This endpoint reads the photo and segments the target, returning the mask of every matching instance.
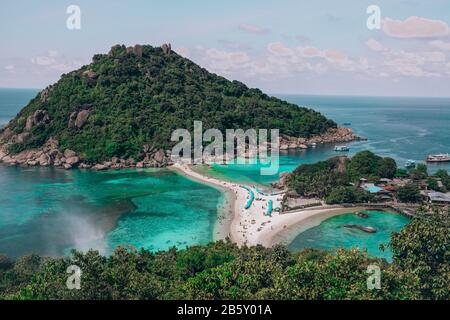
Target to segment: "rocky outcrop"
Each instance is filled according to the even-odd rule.
[[[353,133],[353,132],[350,128],[340,127],[328,129],[324,134],[319,135],[308,138],[300,138],[285,136],[280,137],[280,150],[297,149],[306,149],[310,146],[314,144],[333,143],[339,143],[355,141],[363,139]]]
[[[161,46],[161,47],[163,51],[163,53],[169,55],[171,52],[171,45],[170,43],[166,43]]]
[[[126,51],[127,53],[131,53],[135,55],[139,58],[142,58],[143,50],[142,45],[137,44],[133,47],[127,47]]]
[[[90,111],[88,110],[83,110],[79,112],[74,112],[70,114],[69,118],[69,122],[68,127],[71,128],[75,128],[79,129],[83,127],[83,126],[87,121],[89,117],[90,113]]]
[[[40,101],[44,103],[48,102],[49,98],[49,95],[52,88],[52,86],[48,86],[48,87],[41,91],[40,97]]]
[[[83,72],[82,75],[87,78],[90,85],[95,85],[97,81],[98,75],[92,70],[87,70]]]
[[[81,169],[91,169],[99,171],[113,169],[134,168],[165,167],[172,164],[170,158],[164,150],[145,145],[144,150],[142,154],[143,160],[136,163],[136,161],[132,158],[125,159],[114,157],[109,161],[94,164],[90,164],[83,162],[83,158],[74,151],[66,148],[62,153],[59,149],[59,144],[57,140],[53,139],[49,139],[42,148],[23,151],[17,154],[10,154],[7,149],[8,144],[0,145],[0,162],[8,165],[31,166],[52,166],[60,168],[69,169],[77,167]]]
[[[47,110],[37,110],[31,115],[27,117],[26,123],[25,130],[29,131],[30,130],[35,126],[43,124],[47,124],[51,122],[50,117]]]

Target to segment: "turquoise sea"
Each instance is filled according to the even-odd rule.
[[[419,98],[397,97],[360,97],[279,95],[280,98],[299,105],[308,107],[318,111],[341,125],[350,127],[360,136],[369,139],[364,141],[349,143],[350,153],[338,153],[334,151],[335,144],[323,145],[303,151],[280,152],[280,172],[291,171],[301,163],[314,163],[341,154],[352,155],[363,150],[370,150],[377,154],[394,158],[400,167],[404,165],[407,160],[412,159],[418,163],[423,162],[428,154],[445,153],[450,153],[450,98]],[[244,165],[232,164],[230,165],[214,165],[208,174],[237,181],[267,185],[278,179],[279,174],[268,176],[260,175],[260,165]],[[434,172],[441,168],[450,171],[450,163],[442,163],[440,164],[428,164],[429,172]]]
[[[215,189],[191,181],[168,170],[127,170],[107,172],[95,172],[76,170],[68,171],[49,168],[13,168],[0,166],[0,251],[14,257],[33,252],[48,255],[59,255],[67,253],[72,248],[83,250],[94,248],[108,255],[117,245],[130,245],[138,248],[142,247],[153,250],[163,250],[174,246],[181,247],[197,244],[205,244],[212,240],[218,209],[222,202],[222,194]]]
[[[289,249],[295,251],[310,247],[328,250],[332,250],[339,246],[343,247],[347,249],[352,248],[367,249],[367,255],[381,257],[390,260],[392,255],[391,249],[387,246],[391,233],[399,230],[409,222],[409,218],[393,213],[374,211],[366,211],[368,218],[361,218],[351,213],[333,217],[323,221],[320,225],[307,230],[298,235],[289,246]],[[357,229],[344,228],[343,224],[357,224],[365,226],[370,226],[376,229],[376,233],[367,233]],[[384,251],[380,250],[380,245],[385,245]]]
[[[85,250],[92,248],[108,253],[119,245],[129,245],[156,250],[162,250],[174,246],[183,247],[188,245],[205,243],[213,239],[213,232],[218,210],[222,203],[223,196],[219,191],[184,178],[168,170],[133,170],[102,173],[78,170],[68,171],[46,168],[13,168],[0,166],[0,251],[14,257],[33,252],[49,255],[59,255],[67,253],[71,248]],[[294,96],[283,96],[287,100],[316,109],[340,124],[349,122],[357,134],[367,137],[369,141],[350,143],[350,155],[360,150],[369,149],[382,155],[394,157],[400,164],[408,159],[423,160],[428,153],[450,152],[450,99],[442,99]],[[387,242],[390,232],[377,233],[374,237],[350,234],[341,228],[333,229],[334,217],[302,234],[291,244],[291,249],[297,250],[307,243],[313,247],[334,248],[341,246],[367,246],[372,254],[388,257],[390,252],[380,253],[374,249],[380,241]],[[230,165],[203,169],[209,174],[245,183],[257,183],[266,187],[279,176],[260,176],[259,165],[248,166]],[[16,89],[0,89],[0,126],[5,125],[36,94],[38,90]],[[301,163],[312,163],[335,155],[331,145],[305,151],[281,154],[281,171],[290,171]],[[398,230],[405,222],[404,218],[397,215],[377,215],[373,216],[377,223],[384,223],[391,227],[389,231]],[[440,168],[450,169],[448,165],[430,166],[430,172]]]

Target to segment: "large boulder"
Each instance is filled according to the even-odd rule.
[[[68,164],[72,166],[73,166],[79,163],[80,160],[79,157],[75,156],[67,158],[66,159],[66,164]]]
[[[87,78],[90,85],[94,85],[96,83],[98,76],[93,70],[87,70],[83,72],[82,75]]]
[[[163,51],[163,53],[169,55],[171,52],[171,44],[169,43],[166,44],[166,43],[161,46],[161,47]]]
[[[79,112],[76,118],[75,123],[74,122],[75,127],[80,128],[85,124],[90,114],[90,111],[88,110],[83,110]]]
[[[165,160],[166,159],[164,151],[161,149],[159,150],[154,154],[153,158],[156,162],[161,163],[163,163]]]
[[[51,163],[51,159],[48,154],[43,154],[38,158],[37,162],[38,161],[40,166],[49,166]]]
[[[76,157],[77,155],[75,151],[68,149],[67,148],[64,152],[64,157],[67,159],[72,157]]]
[[[43,90],[40,95],[40,101],[44,103],[48,102],[50,91],[52,87],[53,86],[49,86]]]
[[[33,127],[37,125],[46,124],[50,123],[50,117],[47,110],[36,110],[34,113],[27,118],[26,123],[25,130],[29,131]]]
[[[15,143],[22,143],[24,142],[29,138],[30,134],[29,132],[23,132],[13,137],[12,142]]]

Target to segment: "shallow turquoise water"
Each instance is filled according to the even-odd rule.
[[[279,172],[291,171],[301,163],[314,163],[337,155],[346,154],[351,155],[363,150],[370,150],[379,155],[392,157],[396,160],[399,167],[403,166],[408,159],[412,159],[422,163],[428,154],[443,153],[450,152],[450,98],[444,98],[373,97],[317,96],[283,95],[279,97],[293,103],[311,108],[320,112],[341,125],[348,122],[355,133],[369,140],[365,141],[349,143],[350,153],[338,153],[334,151],[334,144],[320,146],[316,148],[303,151],[280,152],[280,166],[278,174],[266,176],[260,174],[260,166],[256,165],[245,166],[234,164],[224,166],[216,165],[210,170],[209,174],[235,181],[268,185],[279,178]],[[450,171],[450,163],[442,163],[440,164],[428,164],[429,171],[434,172],[441,168]]]
[[[126,171],[101,173],[78,171],[67,171],[44,168],[25,169],[0,167],[0,251],[15,257],[32,252],[53,255],[65,254],[71,248],[85,249],[94,248],[108,254],[117,245],[125,244],[157,250],[209,242],[213,237],[213,230],[217,214],[217,206],[221,203],[223,195],[215,189],[193,182],[166,170]],[[423,160],[428,153],[450,152],[450,99],[416,98],[324,97],[316,96],[283,96],[288,101],[314,108],[339,123],[349,122],[357,134],[367,137],[369,141],[351,143],[350,155],[358,151],[368,149],[381,155],[393,157],[401,164],[408,159]],[[390,257],[389,251],[382,253],[378,251],[378,243],[388,241],[390,232],[380,232],[374,235],[364,234],[344,234],[355,230],[342,230],[337,224],[356,217],[344,215],[336,218],[336,226],[332,228],[334,220],[324,222],[317,231],[314,227],[297,238],[311,236],[308,241],[300,241],[314,247],[334,248],[338,246],[360,246],[367,244],[370,253]],[[206,171],[210,174],[244,183],[254,183],[266,186],[278,179],[278,175],[261,176],[259,165],[217,165]],[[0,127],[6,124],[39,91],[24,89],[0,89]],[[334,156],[333,144],[303,151],[281,153],[279,172],[291,171],[300,163],[313,163]],[[384,230],[399,230],[405,222],[405,217],[373,214],[373,225],[386,223]],[[450,164],[428,166],[433,172],[439,168],[450,169]],[[320,234],[323,241],[316,237],[312,233]]]
[[[360,249],[367,249],[368,255],[373,256],[382,257],[391,261],[392,253],[389,247],[382,251],[378,248],[382,244],[387,245],[390,239],[391,233],[399,230],[409,222],[409,218],[403,216],[398,214],[378,211],[367,211],[369,218],[361,218],[351,213],[333,217],[323,221],[320,225],[307,230],[298,235],[289,246],[289,249],[293,251],[299,251],[305,248],[311,247],[329,250],[333,250],[342,247],[347,249],[351,247],[356,247]],[[373,227],[378,231],[375,233],[367,233],[357,229],[344,228],[343,224],[356,224]]]
[[[175,245],[182,247],[188,245],[207,243],[213,239],[213,230],[217,216],[217,206],[221,204],[222,194],[213,188],[194,182],[167,170],[134,170],[109,172],[103,173],[77,170],[69,171],[47,168],[15,168],[0,166],[0,184],[2,188],[0,195],[0,251],[14,257],[33,252],[46,255],[62,255],[72,248],[83,250],[93,248],[109,254],[117,245],[127,245],[154,250],[163,250]]]

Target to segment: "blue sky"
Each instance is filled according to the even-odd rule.
[[[253,87],[258,87],[270,93],[433,96],[450,96],[450,0],[391,0],[373,1],[359,0],[323,1],[279,0],[175,1],[163,1],[49,0],[43,1],[5,0],[0,3],[0,37],[2,44],[0,55],[0,87],[32,87],[41,88],[58,80],[60,75],[90,62],[94,53],[106,53],[112,45],[119,43],[130,45],[137,43],[155,45],[170,41],[175,50],[210,70],[231,79],[240,80]],[[369,30],[366,26],[366,7],[374,3],[381,8],[382,30]],[[66,8],[73,4],[81,8],[81,30],[67,30],[66,25]]]

